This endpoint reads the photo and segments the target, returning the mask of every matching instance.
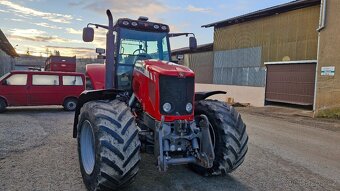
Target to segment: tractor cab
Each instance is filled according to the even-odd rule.
[[[138,20],[124,19],[119,19],[115,25],[116,39],[115,55],[116,71],[115,87],[126,90],[131,89],[133,68],[134,68],[136,61],[155,59],[155,60],[170,61],[170,48],[168,35],[169,31],[169,26],[157,23],[152,23],[147,21],[148,19],[144,17],[140,17]]]
[[[113,50],[106,50],[107,53],[114,52],[114,63],[113,86],[115,89],[126,90],[131,90],[132,86],[132,76],[134,67],[137,61],[150,60],[157,60],[167,62],[171,62],[171,55],[169,37],[174,37],[184,35],[191,35],[195,36],[191,33],[169,33],[170,31],[169,26],[161,23],[149,22],[147,17],[141,16],[136,20],[125,18],[118,19],[112,28],[112,35],[115,37],[110,41],[111,38],[107,38],[107,49],[109,45],[113,45]],[[93,29],[88,26],[93,25],[97,28],[102,28],[109,29],[109,27],[97,24],[90,23],[83,31],[83,37],[84,41],[89,42],[93,40]],[[190,37],[190,48],[194,49],[197,45],[195,37]],[[102,54],[102,52],[99,52],[101,58],[106,58]],[[108,60],[107,58],[106,65]]]

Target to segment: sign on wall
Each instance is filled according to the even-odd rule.
[[[334,76],[335,74],[335,66],[330,66],[326,67],[321,67],[321,76]]]

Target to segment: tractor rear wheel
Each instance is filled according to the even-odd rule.
[[[241,118],[240,114],[236,111],[233,107],[221,102],[214,100],[203,100],[196,103],[195,108],[195,116],[198,116],[202,114],[207,116],[210,123],[210,128],[212,139],[214,146],[215,155],[215,159],[213,163],[213,167],[208,169],[197,165],[191,165],[192,169],[197,172],[201,174],[206,176],[215,175],[225,175],[233,171],[240,166],[243,162],[248,149],[247,144],[248,140],[248,136],[246,132],[246,126]]]
[[[130,111],[130,108],[124,103],[118,100],[108,101],[110,100],[104,101],[92,101],[87,103],[82,107],[79,120],[78,131],[78,147],[79,161],[83,180],[88,190],[116,190],[126,186],[133,180],[139,170],[138,166],[140,159],[140,143],[137,129],[134,117]]]

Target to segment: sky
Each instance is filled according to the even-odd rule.
[[[127,18],[136,19],[140,16],[145,16],[149,17],[149,21],[160,22],[169,25],[171,32],[193,32],[196,36],[198,44],[213,43],[213,28],[202,28],[201,26],[207,24],[237,16],[284,3],[290,2],[292,0],[212,0],[208,1],[204,0],[76,0],[72,1],[62,0],[0,0],[0,28],[5,34],[18,53],[26,54],[28,50],[31,55],[42,56],[47,56],[47,52],[59,51],[62,56],[92,57],[96,56],[94,48],[105,48],[105,38],[106,30],[95,29],[95,40],[91,43],[86,43],[82,41],[82,28],[89,23],[107,24],[106,9],[110,9],[115,19],[124,17]],[[185,37],[171,39],[171,48],[174,49],[188,46],[188,39]]]

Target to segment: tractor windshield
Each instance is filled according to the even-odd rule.
[[[120,31],[120,36],[118,62],[120,64],[127,64],[134,65],[137,60],[155,59],[167,61],[170,61],[170,58],[168,42],[168,37],[167,33],[151,32],[140,31],[127,29],[122,27]]]

